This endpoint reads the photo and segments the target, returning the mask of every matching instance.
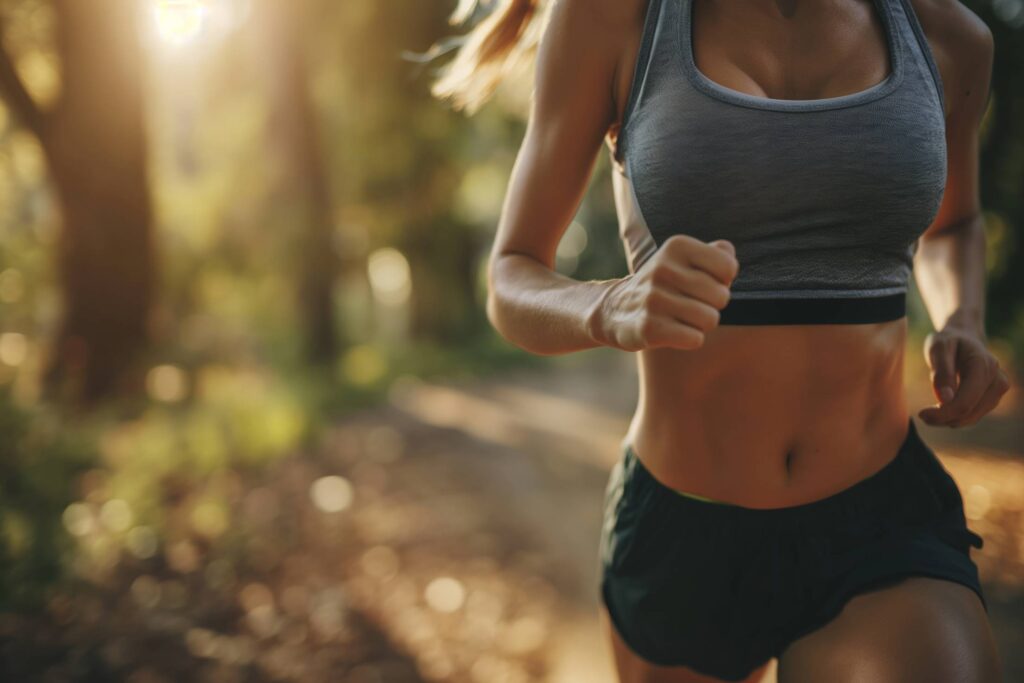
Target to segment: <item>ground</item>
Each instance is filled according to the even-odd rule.
[[[486,683],[613,682],[611,658],[598,624],[597,551],[604,488],[635,402],[634,356],[599,349],[554,361],[550,370],[444,384],[409,381],[396,385],[388,404],[338,420],[317,452],[291,454],[258,476],[239,475],[233,479],[233,546],[210,551],[200,540],[175,542],[147,561],[124,559],[104,586],[86,584],[53,601],[48,612],[33,619],[0,617],[0,679],[7,681],[274,681],[389,683],[435,680]],[[985,547],[976,553],[1009,681],[1024,679],[1024,406],[1015,389],[995,412],[973,428],[954,430],[917,425],[962,489],[970,526],[985,538]],[[928,402],[927,386],[918,381],[907,384],[912,406]]]

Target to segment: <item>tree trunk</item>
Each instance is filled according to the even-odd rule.
[[[271,133],[274,138],[274,149],[281,154],[284,162],[283,188],[290,198],[298,198],[301,220],[297,227],[295,248],[293,252],[297,302],[303,321],[307,360],[315,363],[332,361],[338,353],[339,345],[333,302],[333,291],[341,267],[333,237],[333,205],[314,107],[309,89],[307,67],[300,35],[301,16],[308,3],[285,3],[278,0],[258,0],[257,9],[261,39],[258,44],[271,91]]]
[[[21,83],[6,52],[0,58],[0,90],[20,120],[40,138],[64,219],[57,246],[56,265],[63,296],[63,314],[44,373],[44,395],[87,405],[128,388],[139,390],[141,373],[130,372],[149,342],[148,319],[153,300],[155,275],[142,96],[142,63],[138,32],[137,3],[120,0],[54,0],[58,23],[56,40],[62,66],[62,95],[50,111],[39,110]]]

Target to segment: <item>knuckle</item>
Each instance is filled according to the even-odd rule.
[[[649,313],[659,310],[664,303],[666,298],[664,293],[657,289],[653,289],[648,292],[643,302],[644,310]]]
[[[715,305],[717,309],[722,309],[726,307],[731,299],[731,291],[728,287],[722,286],[716,287],[716,295],[717,297]]]
[[[698,311],[699,321],[701,329],[707,330],[713,328],[718,325],[720,318],[720,313],[717,309],[702,303],[698,303]]]
[[[697,295],[701,290],[704,284],[704,279],[705,275],[699,271],[693,269],[685,268],[681,271],[681,278],[679,290],[686,296],[692,297]]]
[[[667,239],[663,245],[665,250],[673,254],[684,254],[688,252],[692,246],[693,238],[683,234],[674,234]]]
[[[711,307],[706,307],[708,320],[709,320],[707,328],[712,328],[716,327],[719,323],[721,318],[721,314],[719,310]]]
[[[656,336],[658,324],[655,318],[650,316],[645,316],[639,326],[639,331],[642,338],[648,341],[652,340]]]
[[[681,338],[684,346],[682,347],[690,350],[700,348],[703,344],[705,338],[703,332],[692,328],[689,328],[682,333]]]
[[[685,310],[682,315],[682,319],[688,324],[700,330],[707,330],[717,325],[719,316],[718,311],[697,298],[688,297],[685,303]]]
[[[730,259],[730,280],[734,280],[738,276],[739,270],[739,261],[734,257]]]
[[[656,272],[662,268],[665,263],[670,261],[673,257],[666,243],[649,258],[645,264],[649,277],[653,277]]]
[[[650,280],[652,284],[659,286],[664,286],[668,284],[670,277],[670,272],[668,264],[664,261],[660,261],[654,265],[650,273]]]

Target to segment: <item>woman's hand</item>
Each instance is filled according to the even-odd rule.
[[[739,269],[733,245],[725,239],[707,243],[687,235],[672,235],[638,271],[616,282],[601,299],[593,321],[594,336],[605,345],[627,351],[666,347],[688,350],[697,349],[703,345],[706,332],[719,324],[720,312],[730,300],[730,286]]]
[[[919,417],[929,425],[957,427],[973,425],[996,406],[1011,385],[1008,376],[1000,367],[997,359],[989,352],[983,339],[976,333],[959,328],[948,326],[939,331],[929,334],[925,340],[924,352],[931,371],[933,391],[939,402],[938,406],[928,407],[918,412]]]

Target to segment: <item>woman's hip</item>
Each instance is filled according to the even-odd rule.
[[[702,657],[731,662],[749,660],[749,666],[776,653],[786,642],[828,619],[850,596],[870,585],[900,576],[921,574],[950,578],[982,592],[968,547],[980,548],[983,540],[966,526],[960,489],[929,446],[922,441],[911,419],[907,435],[894,457],[877,472],[828,497],[795,506],[762,509],[704,501],[682,495],[655,478],[627,444],[612,471],[605,492],[600,551],[601,596],[625,641],[654,663],[700,663]]]

